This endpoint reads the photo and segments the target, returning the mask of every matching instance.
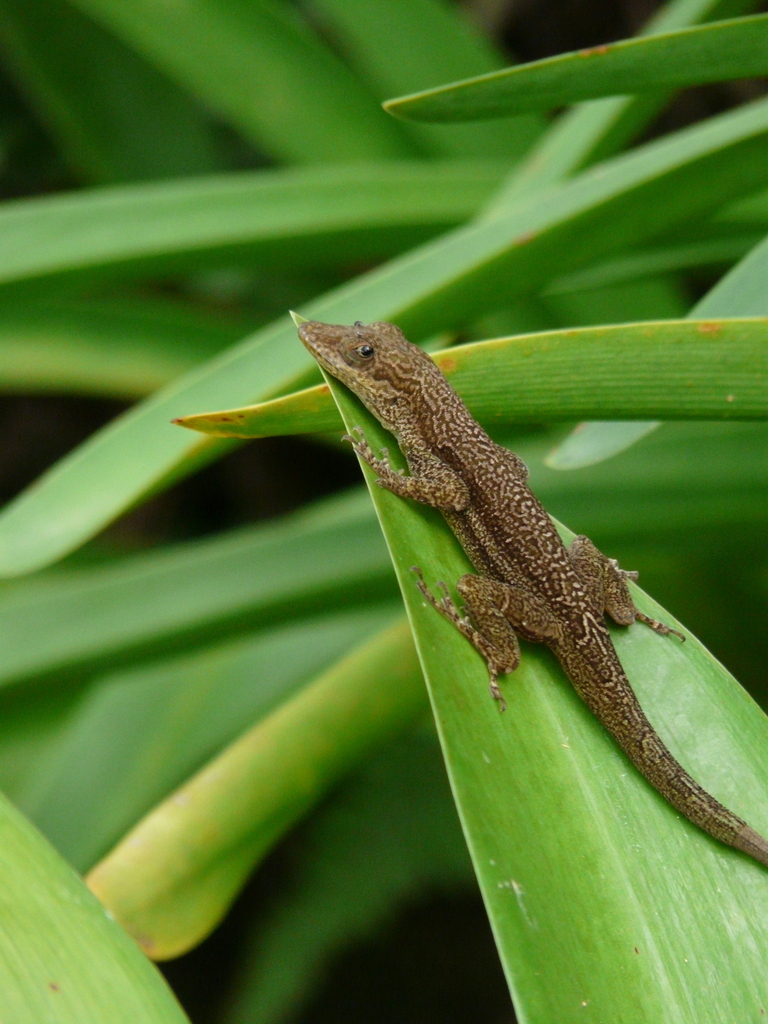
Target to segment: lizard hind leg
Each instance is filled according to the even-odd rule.
[[[586,536],[576,537],[567,552],[579,574],[596,597],[600,595],[601,609],[620,625],[629,625],[636,621],[642,622],[661,635],[672,634],[685,641],[684,635],[668,626],[642,613],[634,604],[628,585],[627,580],[637,581],[638,573],[620,569],[617,560],[606,557]]]
[[[492,697],[499,702],[500,711],[506,710],[506,703],[498,684],[499,676],[513,671],[518,667],[520,659],[519,643],[512,627],[498,609],[481,607],[466,596],[466,587],[461,586],[468,580],[480,579],[467,574],[458,581],[458,589],[472,617],[462,615],[452,598],[445,583],[441,581],[437,585],[443,592],[443,597],[438,597],[428,588],[418,567],[412,567],[417,579],[417,585],[424,598],[465,636],[486,662],[489,674],[489,687]]]

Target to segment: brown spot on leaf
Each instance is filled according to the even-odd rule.
[[[730,403],[734,401],[734,396],[730,394],[726,396],[726,402]]]
[[[435,361],[443,373],[448,374],[453,372],[456,370],[457,364],[456,359],[452,356],[445,356]]]
[[[525,232],[520,235],[514,240],[513,244],[518,247],[529,243],[537,237],[538,232],[531,230],[532,231]]]
[[[716,322],[702,322],[698,324],[697,330],[703,334],[717,334],[722,328],[722,323]]]
[[[50,982],[49,981],[48,986],[52,991],[58,992],[59,990],[59,985],[54,982]]]
[[[581,57],[590,57],[596,55],[602,55],[608,52],[612,48],[607,44],[603,44],[601,45],[584,49],[578,52]]]

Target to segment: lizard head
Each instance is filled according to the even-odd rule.
[[[406,339],[400,329],[391,323],[377,322],[366,326],[359,322],[351,326],[333,325],[307,320],[298,326],[298,333],[301,340],[323,369],[338,379],[353,391],[384,425],[395,431],[402,426],[401,419],[405,414],[402,398],[419,390],[421,384],[440,374],[430,357]]]

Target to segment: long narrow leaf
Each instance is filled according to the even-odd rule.
[[[189,0],[182,4],[169,4],[161,0],[135,0],[130,5],[117,0],[75,0],[76,6],[114,31],[273,157],[297,163],[354,162],[364,159],[412,156],[412,147],[403,133],[386,118],[365,88],[308,27],[295,9],[276,0]]]
[[[352,259],[372,259],[391,254],[470,217],[500,180],[501,168],[494,163],[393,163],[249,172],[142,185],[109,188],[9,202],[0,210],[0,284],[40,282],[48,288],[60,278],[150,275],[244,258],[272,265],[277,260],[295,265],[342,265]]]
[[[437,511],[403,501],[373,485],[370,489],[392,554],[427,681],[454,794],[518,1015],[532,1024],[604,1020],[680,1024],[700,1019],[745,1020],[768,996],[764,967],[768,946],[768,878],[763,867],[714,841],[679,816],[641,777],[583,705],[548,652],[526,646],[520,668],[503,684],[511,708],[502,716],[487,694],[487,672],[482,660],[453,627],[424,602],[414,584],[410,566],[420,564],[430,585],[443,578],[453,585],[469,564]],[[768,720],[723,668],[689,635],[684,646],[659,637],[640,624],[614,632],[617,649],[644,708],[675,754],[704,785],[764,832],[768,826],[768,773],[764,753],[768,739]],[[347,428],[360,424],[375,450],[392,440],[348,393],[332,382]],[[669,621],[671,617],[635,588],[636,600],[646,613]],[[397,452],[392,465],[404,465]]]
[[[47,0],[43,6],[19,0],[2,0],[0,7],[0,41],[8,69],[56,139],[74,171],[92,183],[137,180],[216,171],[225,167],[217,148],[210,118],[184,92],[128,47],[63,0]]]
[[[619,94],[633,93],[763,75],[768,74],[768,15],[757,15],[693,27],[670,33],[649,35],[546,59],[388,101],[384,105],[388,112],[403,119],[431,122],[450,122],[514,115],[534,110],[552,108],[577,101]]]
[[[68,725],[58,745],[42,760],[15,802],[77,870],[85,872],[147,812],[242,731],[245,723],[254,724],[294,694],[303,685],[397,615],[396,604],[335,612],[242,637],[183,656],[141,666],[98,679]]]
[[[123,665],[159,651],[199,646],[214,639],[305,612],[309,614],[365,601],[375,584],[377,600],[394,590],[386,554],[378,537],[364,495],[355,494],[322,502],[280,523],[237,530],[221,536],[127,557],[97,568],[73,570],[20,582],[0,593],[0,686],[43,677],[80,675],[117,664]]]
[[[130,400],[143,397],[224,349],[242,334],[241,323],[206,317],[200,310],[171,303],[135,299],[128,301],[54,301],[4,305],[0,310],[0,391],[43,393],[47,392],[98,395]]]
[[[615,153],[641,132],[668,102],[669,92],[657,91],[636,96],[617,96],[577,104],[558,117],[511,175],[507,183],[487,210],[484,216],[493,217],[506,213],[527,193],[536,191],[569,177],[585,167]],[[728,18],[752,11],[758,4],[758,0],[670,0],[658,9],[641,30],[641,34],[667,33],[719,18]]]
[[[567,420],[587,416],[639,418],[645,414],[672,419],[768,418],[768,318],[749,320],[664,321],[544,333],[468,344],[431,355],[474,414],[488,428],[509,424]],[[335,430],[342,426],[327,385],[320,385],[261,405],[186,417],[178,421],[182,425],[217,437],[253,437]],[[664,379],[659,379],[658,366],[664,366]]]
[[[691,318],[704,316],[768,315],[768,290],[764,287],[768,249],[768,240],[758,246],[732,269],[729,274],[693,307],[689,314]],[[589,424],[588,428],[572,435],[548,456],[547,463],[553,469],[572,470],[612,457],[660,426],[658,421],[638,422],[632,430],[623,425],[609,422]]]
[[[425,692],[407,623],[399,622],[355,650],[243,736],[146,817],[87,876],[90,887],[149,955],[158,960],[176,956],[199,942],[219,921],[250,871],[271,845],[365,754],[406,727],[426,706]]]
[[[436,0],[409,0],[408,4],[387,0],[368,0],[364,5],[351,0],[312,0],[311,8],[319,14],[325,28],[363,79],[368,82],[378,99],[493,71],[504,66],[505,59],[456,7]],[[544,127],[543,119],[528,115],[506,126],[505,132],[498,131],[497,126],[475,125],[430,126],[411,124],[406,127],[419,145],[430,153],[468,157],[481,153],[487,156],[520,158]]]
[[[0,867],[4,881],[1,903],[3,925],[0,935],[0,1016],[13,1024],[40,1024],[45,1020],[61,1024],[101,1024],[108,1020],[117,1024],[183,1024],[188,1021],[165,982],[123,930],[112,921],[69,866],[53,850],[27,821],[0,795]]]

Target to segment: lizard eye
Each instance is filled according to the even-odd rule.
[[[374,348],[370,344],[364,343],[356,348],[355,351],[358,355],[365,359],[368,359],[374,355]]]

